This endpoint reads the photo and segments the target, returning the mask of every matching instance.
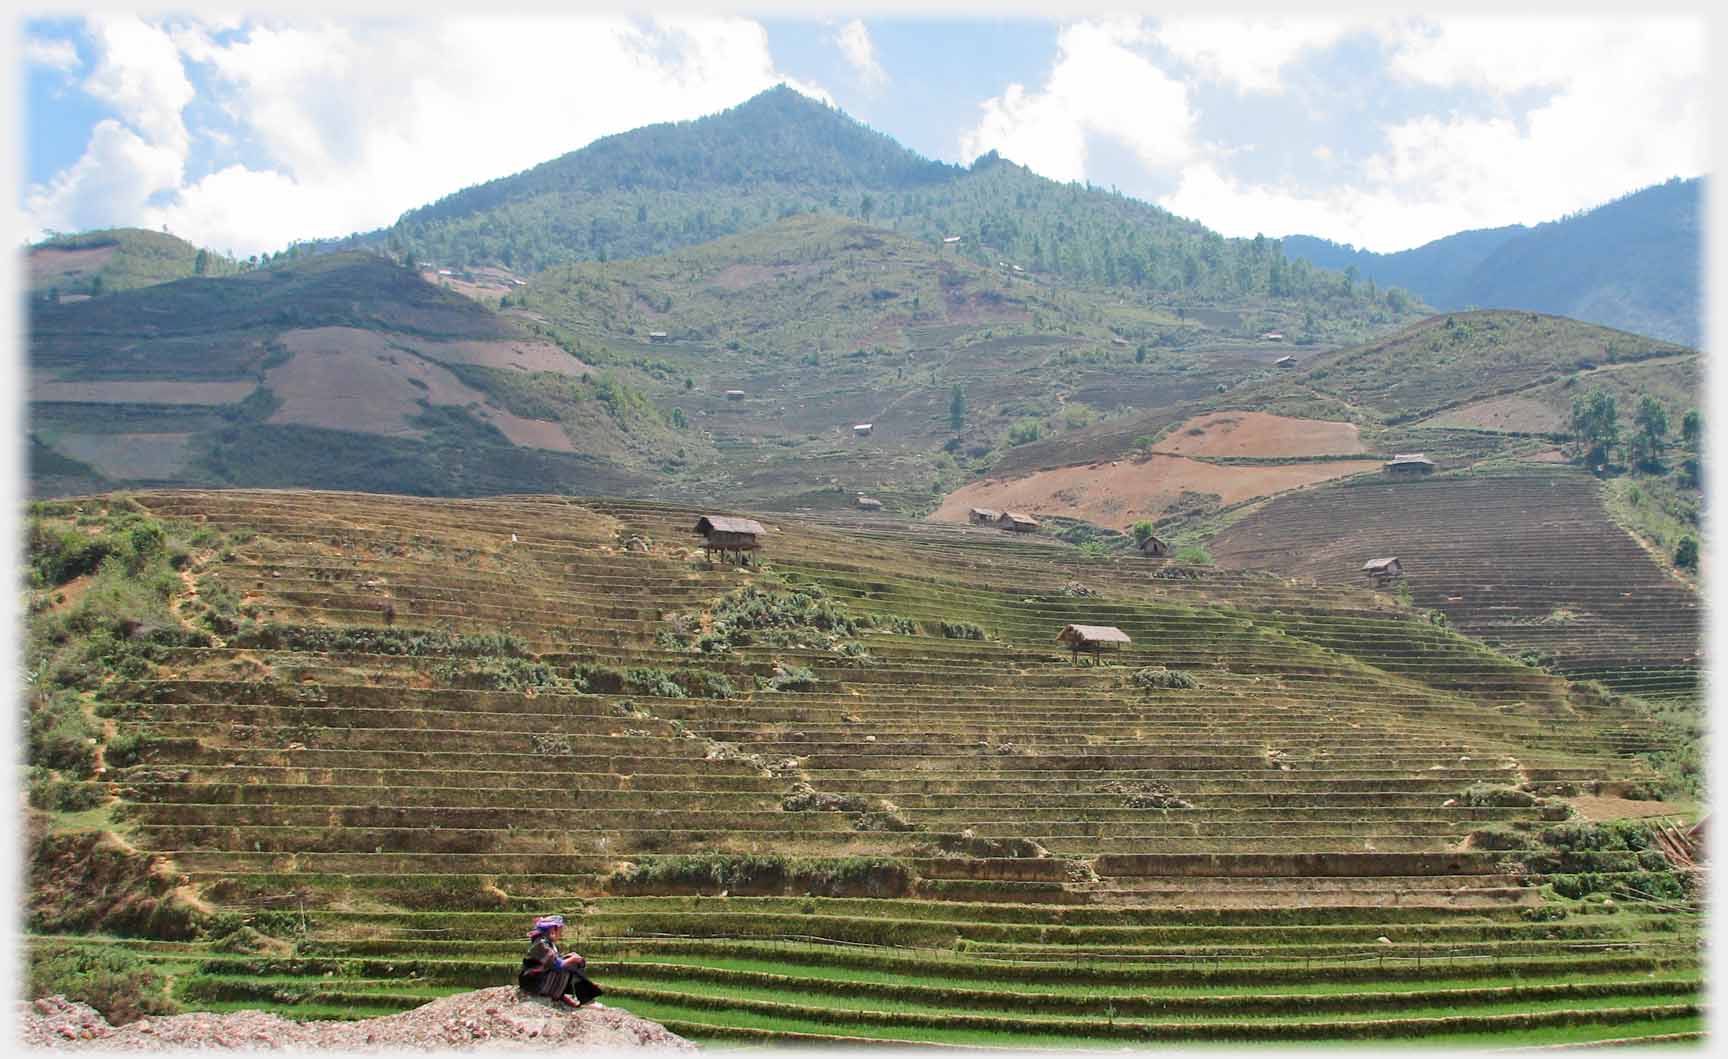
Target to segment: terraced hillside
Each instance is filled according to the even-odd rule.
[[[1529,653],[1570,678],[1599,680],[1622,692],[1651,697],[1697,694],[1700,669],[1701,615],[1697,593],[1662,569],[1604,510],[1601,482],[1574,468],[1525,465],[1509,471],[1404,482],[1355,481],[1278,499],[1218,535],[1212,552],[1223,566],[1267,569],[1337,585],[1361,583],[1363,561],[1398,555],[1415,605],[1439,610],[1463,631],[1515,653]]]
[[[177,491],[40,504],[31,536],[39,587],[32,645],[91,629],[123,566],[165,539],[182,575],[160,584],[173,614],[89,641],[117,661],[94,672],[57,661],[36,671],[40,686],[69,688],[102,723],[100,760],[39,762],[35,782],[75,786],[96,804],[38,815],[45,849],[106,827],[163,867],[158,936],[138,925],[31,907],[36,946],[96,940],[174,970],[181,1002],[341,1018],[410,1006],[441,993],[509,981],[527,914],[561,908],[611,1000],[697,1040],[860,1038],[1016,1045],[1373,1039],[1521,1043],[1699,1033],[1698,920],[1685,886],[1641,828],[1570,821],[1570,800],[1644,781],[1650,723],[1632,701],[1591,695],[1356,589],[1238,571],[1114,559],[971,527],[835,517],[770,518],[762,561],[747,569],[705,562],[689,532],[699,511],[650,503],[523,496],[454,502],[336,493]],[[1074,664],[1053,637],[1072,622],[1118,625],[1134,643],[1103,665]],[[37,867],[73,894],[78,863],[38,854]],[[119,558],[89,574],[92,540]]]

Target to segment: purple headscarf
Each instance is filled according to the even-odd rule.
[[[561,928],[565,926],[565,918],[561,915],[554,914],[539,917],[534,921],[533,928],[528,936],[533,939],[555,928]]]

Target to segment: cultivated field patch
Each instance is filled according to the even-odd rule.
[[[551,372],[575,377],[593,371],[592,367],[550,342],[530,340],[511,340],[481,341],[477,340],[439,341],[399,336],[394,341],[428,358],[443,363],[459,363],[499,369],[533,372]]]
[[[424,437],[425,432],[410,422],[428,405],[464,407],[495,426],[517,445],[569,452],[575,450],[557,423],[528,420],[495,407],[482,392],[465,385],[445,368],[396,347],[390,336],[351,328],[332,327],[286,332],[280,340],[294,357],[267,372],[267,384],[283,403],[267,422],[304,425],[398,437]]]
[[[52,446],[64,454],[93,466],[104,475],[115,480],[159,480],[175,478],[185,469],[190,433],[126,434],[92,433],[59,435]]]
[[[1413,425],[1420,427],[1459,428],[1504,431],[1549,433],[1565,430],[1567,416],[1548,403],[1525,395],[1512,395],[1478,402],[1441,413]]]
[[[1362,454],[1367,451],[1360,440],[1358,426],[1344,422],[1301,419],[1254,411],[1223,411],[1197,416],[1180,425],[1158,444],[1156,451],[1185,456],[1248,457],[1289,457]]]
[[[102,246],[73,249],[46,247],[34,248],[28,256],[31,287],[52,286],[56,280],[69,276],[81,276],[98,271],[111,259],[119,248],[117,243]]]
[[[1187,493],[1217,493],[1223,506],[1380,468],[1376,460],[1347,460],[1268,466],[1219,466],[1179,456],[1153,454],[1145,458],[1046,470],[1012,480],[987,480],[966,486],[948,495],[929,519],[941,522],[965,522],[971,507],[1018,510],[1043,515],[1061,515],[1085,520],[1108,528],[1126,529],[1137,520],[1160,517]]]
[[[144,380],[114,381],[61,381],[37,376],[31,383],[31,401],[106,404],[215,405],[232,404],[243,400],[257,387],[253,381],[166,381]]]

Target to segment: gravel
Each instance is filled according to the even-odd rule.
[[[665,1052],[694,1053],[698,1047],[655,1023],[618,1009],[589,1007],[572,1012],[507,986],[455,994],[399,1014],[354,1021],[295,1021],[264,1012],[196,1013],[144,1018],[120,1027],[111,1026],[95,1009],[57,995],[19,1004],[19,1041],[28,1049],[127,1051],[256,1050],[330,1051],[352,1053],[412,1051],[536,1051],[568,1045],[603,1051],[645,1048]]]

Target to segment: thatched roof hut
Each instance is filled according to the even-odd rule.
[[[1106,648],[1117,649],[1133,641],[1117,627],[1069,624],[1059,634],[1056,640],[1069,646],[1075,660],[1083,650],[1099,657]]]
[[[870,436],[873,430],[873,423],[860,423],[853,426],[854,435],[859,437]]]
[[[694,532],[704,537],[704,548],[711,553],[715,551],[742,553],[756,550],[761,547],[760,538],[766,531],[759,523],[752,519],[724,516],[703,516],[696,524]]]
[[[1138,548],[1143,555],[1150,558],[1167,558],[1173,553],[1172,545],[1167,541],[1155,535],[1149,535],[1139,543]]]
[[[1041,525],[1038,520],[1027,514],[1009,511],[1004,511],[998,518],[997,523],[1001,528],[1014,532],[1036,532]]]
[[[1365,562],[1361,569],[1371,582],[1376,584],[1403,576],[1399,558],[1394,556],[1374,559]]]
[[[883,502],[877,499],[861,495],[856,498],[855,503],[860,510],[877,511],[883,509]]]
[[[968,517],[969,522],[973,524],[996,524],[1001,516],[1001,512],[991,509],[974,507],[969,510]]]

